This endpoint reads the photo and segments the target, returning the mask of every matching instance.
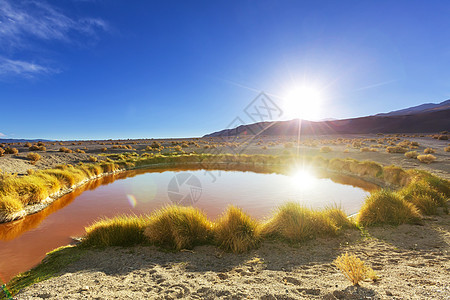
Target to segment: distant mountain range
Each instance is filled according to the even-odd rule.
[[[438,104],[430,103],[391,112],[371,116],[338,120],[331,120],[314,122],[305,120],[301,121],[297,120],[284,121],[262,122],[239,126],[235,128],[227,129],[205,135],[205,137],[225,136],[248,135],[253,134],[275,136],[287,136],[298,135],[300,130],[302,135],[348,134],[383,133],[431,133],[450,130],[450,99]]]
[[[408,115],[420,113],[437,111],[450,109],[450,99],[443,102],[437,104],[433,103],[428,103],[408,108],[390,112],[388,113],[382,113],[375,115],[378,116],[389,116]]]
[[[0,143],[21,143],[28,142],[32,143],[40,141],[45,142],[53,142],[52,140],[36,139],[12,139],[0,138]]]

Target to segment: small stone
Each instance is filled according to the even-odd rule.
[[[389,291],[387,291],[385,292],[387,296],[393,296],[393,294]]]

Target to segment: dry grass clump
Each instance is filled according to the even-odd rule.
[[[406,187],[399,191],[398,194],[404,198],[407,201],[413,204],[418,208],[421,213],[428,215],[432,215],[437,214],[437,207],[444,207],[444,210],[447,210],[447,204],[446,197],[440,192],[432,186],[425,180],[420,180],[420,181],[411,183]]]
[[[214,232],[215,240],[219,247],[227,251],[238,253],[245,252],[257,246],[261,239],[260,224],[242,211],[242,210],[234,206],[230,206],[218,221],[214,224]]]
[[[141,217],[121,215],[123,216],[118,216],[111,219],[102,219],[86,228],[86,236],[82,243],[83,246],[96,246],[100,247],[115,246],[131,246],[143,243],[145,240],[144,229],[148,221],[147,217],[139,216]]]
[[[409,158],[413,158],[413,159],[417,158],[418,154],[418,152],[416,151],[410,151],[405,153],[405,157]]]
[[[360,152],[375,152],[379,151],[375,148],[363,147],[364,148],[360,148]]]
[[[450,146],[448,146],[444,148],[445,153],[446,152],[450,152]],[[1,156],[1,155],[0,154],[0,156]]]
[[[322,148],[321,146],[320,152],[325,153],[327,153],[332,152],[332,148],[327,146],[323,146]]]
[[[6,217],[10,214],[12,214],[22,210],[23,208],[23,204],[15,198],[10,196],[0,195],[0,220],[2,217]]]
[[[448,136],[446,135],[440,135],[440,137],[439,135],[437,139],[440,140],[448,140]]]
[[[287,148],[293,148],[293,143],[292,142],[288,142],[284,144],[284,147]]]
[[[62,147],[58,150],[61,152],[68,153],[72,153],[73,151],[72,150],[65,147]]]
[[[5,151],[4,149],[0,147],[0,157],[4,155]]]
[[[408,173],[403,170],[402,168],[394,166],[387,166],[383,168],[383,177],[385,182],[396,185],[405,186],[409,183],[411,179]]]
[[[341,229],[353,228],[357,225],[351,220],[350,220],[342,209],[336,206],[334,207],[330,207],[326,209],[325,209],[324,213],[326,217],[330,219],[333,224],[338,228]]]
[[[436,152],[436,150],[432,148],[426,148],[425,150],[424,148],[424,153],[427,154],[432,154]]]
[[[350,255],[347,253],[345,253],[335,259],[334,263],[337,267],[353,285],[358,285],[360,281],[370,278],[375,281],[376,277],[376,273],[368,266],[354,254]]]
[[[361,162],[353,160],[348,160],[350,172],[356,174],[360,176],[365,176],[378,177],[382,175],[383,171],[383,167],[379,164],[375,162],[371,161],[365,161]]]
[[[184,207],[171,205],[164,208],[151,215],[144,233],[150,243],[158,245],[167,248],[180,250],[183,249],[190,249],[197,245],[204,244],[210,239],[212,226],[204,213],[197,209],[192,207]]]
[[[29,146],[29,150],[32,151],[46,151],[46,147],[44,145],[40,145],[36,144],[37,145],[33,145]]]
[[[401,146],[390,146],[392,147],[387,147],[386,150],[388,153],[406,153],[408,150],[409,149]]]
[[[364,226],[388,224],[393,225],[399,225],[405,223],[416,223],[420,221],[421,216],[417,208],[412,203],[408,202],[402,197],[396,193],[389,190],[385,190],[383,189],[372,193],[366,200],[361,208],[356,220]]]
[[[436,160],[436,156],[435,156],[431,154],[426,154],[424,155],[418,155],[417,158],[421,163],[424,163],[429,164],[435,161]]]
[[[7,154],[11,154],[15,155],[19,153],[19,150],[17,148],[13,148],[7,147],[6,149],[5,147],[4,153]]]
[[[338,228],[328,216],[323,212],[316,211],[303,207],[299,203],[288,202],[278,208],[275,214],[263,227],[262,231],[264,236],[279,238],[293,243],[297,243],[305,240],[312,239],[319,236],[336,235]]]
[[[89,156],[89,159],[87,159],[91,162],[97,162],[97,157],[93,156]]]
[[[27,154],[27,158],[33,163],[31,164],[37,164],[35,163],[41,159],[41,155],[32,152]]]

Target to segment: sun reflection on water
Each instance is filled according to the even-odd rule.
[[[293,185],[302,190],[310,189],[314,187],[317,183],[317,179],[311,171],[306,169],[300,169],[293,172],[291,176]]]

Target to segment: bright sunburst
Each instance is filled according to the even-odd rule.
[[[287,93],[284,104],[285,112],[289,117],[310,120],[315,120],[319,118],[320,114],[321,107],[322,101],[322,94],[320,90],[312,86],[301,86],[291,90],[291,91]]]
[[[308,189],[314,186],[317,180],[315,176],[309,171],[304,169],[300,169],[295,172],[291,175],[292,181],[293,184],[297,187],[303,190],[304,189]]]

